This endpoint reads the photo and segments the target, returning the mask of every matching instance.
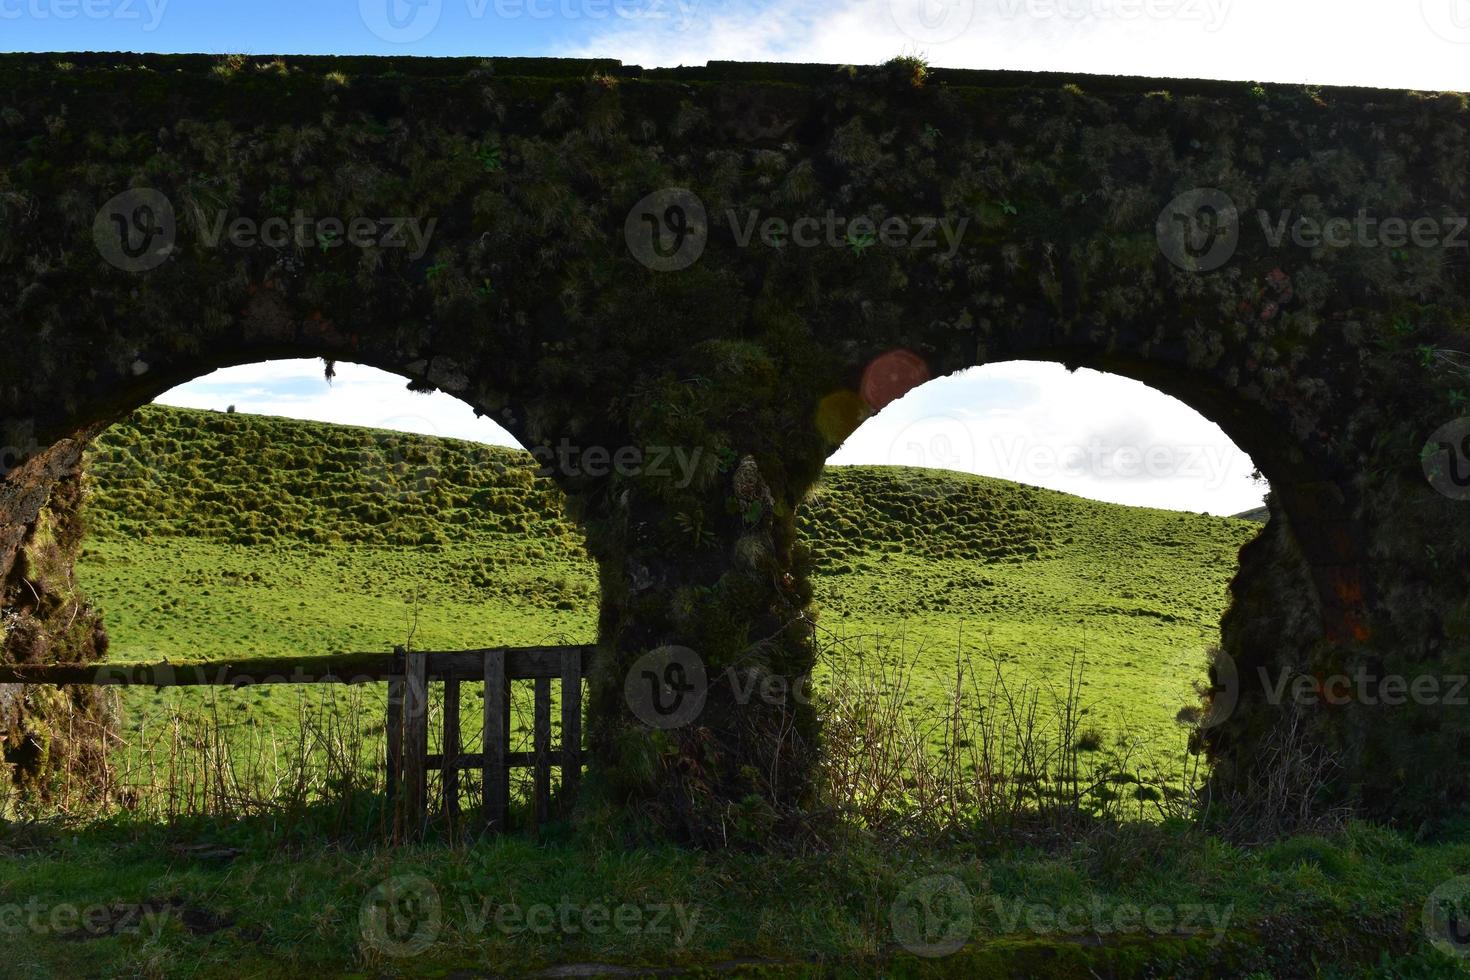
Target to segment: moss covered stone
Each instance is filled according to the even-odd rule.
[[[1025,357],[1119,372],[1178,397],[1219,424],[1271,479],[1273,521],[1244,557],[1223,642],[1239,676],[1238,705],[1227,721],[1200,733],[1228,793],[1254,794],[1284,721],[1336,766],[1318,805],[1347,802],[1380,815],[1419,819],[1470,799],[1470,715],[1449,705],[1274,706],[1256,668],[1447,675],[1470,673],[1466,505],[1434,492],[1420,470],[1425,437],[1464,410],[1470,264],[1456,247],[1275,245],[1255,216],[1429,218],[1450,229],[1470,196],[1470,112],[1462,95],[1043,74],[925,70],[904,59],[883,67],[733,65],[649,71],[605,61],[33,55],[0,55],[0,305],[0,442],[24,449],[0,490],[0,559],[8,611],[22,602],[18,556],[36,541],[46,490],[73,481],[78,444],[134,407],[212,368],[289,355],[366,362],[460,397],[532,446],[677,447],[701,460],[688,482],[650,471],[558,476],[602,570],[601,661],[589,725],[603,789],[698,841],[725,840],[732,813],[756,827],[806,800],[819,729],[809,707],[741,698],[718,682],[697,724],[666,732],[639,725],[623,698],[623,674],[647,650],[676,644],[699,652],[710,672],[800,678],[813,664],[810,593],[792,516],[836,444],[869,413],[911,385],[976,364]],[[208,242],[222,222],[290,217],[433,220],[425,246]],[[1170,203],[1204,188],[1225,196],[1241,214],[1239,243],[1219,265],[1170,261]],[[146,244],[158,215],[106,205],[144,188],[163,197],[178,229],[132,273],[103,257],[108,234]],[[764,217],[826,219],[843,222],[817,247],[761,232]],[[890,218],[964,228],[952,246],[883,237]],[[44,618],[51,658],[87,658],[96,645]],[[705,219],[666,209],[631,213],[659,191],[697,201]],[[641,263],[629,241],[652,220],[660,261]],[[701,250],[679,269],[655,269],[692,233]]]

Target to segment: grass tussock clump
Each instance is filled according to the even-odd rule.
[[[960,653],[952,658],[951,683],[943,710],[914,711],[914,674],[924,652],[870,639],[863,643],[837,639],[826,648],[824,665],[833,680],[821,694],[824,729],[823,780],[824,804],[856,825],[882,836],[925,838],[978,829],[990,840],[1026,839],[1035,834],[1062,840],[1086,827],[1125,820],[1176,820],[1193,818],[1204,775],[1198,757],[1187,752],[1187,736],[1164,748],[1139,738],[1109,741],[1088,718],[1096,706],[1085,699],[1086,664],[1079,652],[1056,683],[1037,683],[1010,670],[997,658]]]
[[[285,544],[404,546],[441,546],[469,534],[522,534],[532,530],[555,539],[575,534],[575,526],[564,516],[560,495],[526,452],[454,440],[285,419],[148,406],[106,430],[90,449],[87,463],[91,478],[91,530],[97,536],[130,538],[187,537],[244,545]]]

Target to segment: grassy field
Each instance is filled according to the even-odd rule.
[[[1470,827],[1444,827],[1433,841],[1352,822],[1252,847],[1226,841],[1185,820],[1097,821],[998,836],[979,821],[919,840],[849,824],[824,825],[825,845],[777,838],[768,853],[686,851],[653,841],[629,815],[601,811],[499,839],[386,847],[379,795],[356,788],[317,804],[283,786],[282,803],[226,817],[116,811],[106,818],[0,822],[0,931],[8,943],[4,976],[312,977],[355,976],[605,975],[610,962],[629,975],[852,976],[1038,976],[1457,977],[1468,971],[1426,919],[1434,895],[1470,893]],[[597,581],[578,535],[525,455],[481,446],[275,419],[151,408],[106,433],[92,452],[91,530],[80,572],[85,589],[105,609],[117,662],[384,650],[410,638],[419,649],[593,640]],[[1202,676],[1239,549],[1259,528],[1245,521],[1113,506],[995,480],[923,471],[862,467],[831,470],[800,516],[813,555],[825,658],[817,686],[834,686],[853,661],[832,651],[865,650],[864,669],[913,668],[905,711],[922,718],[944,703],[959,659],[981,679],[997,666],[1017,686],[1060,687],[1083,656],[1087,719],[1104,741],[1179,746],[1177,714]],[[123,690],[124,731],[133,763],[168,758],[182,717],[202,720],[196,730],[287,742],[311,729],[325,689],[253,688],[224,692]],[[381,693],[363,688],[331,691],[366,723],[344,741],[381,738]]]
[[[816,588],[821,626],[837,635],[873,638],[891,650],[901,647],[916,663],[916,709],[932,709],[952,687],[957,658],[985,678],[997,663],[1012,682],[1064,687],[1074,656],[1084,661],[1084,708],[1099,731],[1167,752],[1179,748],[1180,730],[1174,719],[1181,707],[1197,702],[1193,685],[1205,677],[1205,652],[1216,639],[1238,550],[1260,526],[1231,519],[1118,506],[972,475],[872,467],[833,468],[807,506],[802,527],[819,558]]]
[[[575,527],[561,514],[559,497],[527,454],[467,443],[287,420],[153,407],[107,431],[91,453],[90,539],[78,571],[84,589],[105,612],[115,661],[192,660],[391,649],[411,637],[420,650],[595,641],[597,575]],[[1259,529],[1247,521],[1118,506],[965,474],[875,467],[833,468],[799,515],[812,551],[823,639],[858,644],[870,655],[914,662],[914,709],[938,707],[954,683],[957,657],[984,677],[999,663],[1014,683],[1062,683],[1075,656],[1085,660],[1084,701],[1098,731],[1173,752],[1183,740],[1174,718],[1204,674],[1205,651],[1216,637],[1239,547]],[[296,692],[257,688],[223,695],[234,721],[289,727],[298,710]],[[131,690],[123,695],[128,724],[136,731],[201,693]],[[817,682],[843,660],[825,660]]]
[[[198,661],[386,650],[410,641],[418,650],[594,641],[597,577],[576,529],[561,516],[559,493],[534,477],[534,462],[508,450],[382,432],[221,413],[149,408],[107,432],[92,449],[88,544],[77,572],[85,590],[106,612],[113,662]],[[181,712],[217,711],[236,735],[293,737],[300,714],[324,697],[347,698],[341,689],[254,686],[238,690],[128,689],[121,692],[124,728],[140,748],[151,748],[158,730]],[[361,695],[381,733],[382,687],[371,687]]]

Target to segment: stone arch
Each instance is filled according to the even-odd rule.
[[[718,674],[737,664],[784,676],[810,670],[809,597],[790,517],[838,438],[816,422],[824,398],[841,397],[859,415],[864,368],[888,350],[910,351],[930,377],[1002,357],[1049,359],[1132,375],[1203,410],[1259,461],[1279,493],[1281,520],[1246,555],[1226,643],[1245,677],[1258,662],[1306,673],[1357,668],[1441,676],[1470,670],[1470,524],[1425,478],[1418,454],[1433,431],[1466,412],[1464,351],[1470,350],[1470,266],[1452,244],[1314,246],[1274,235],[1280,214],[1322,222],[1372,211],[1464,239],[1463,202],[1470,187],[1470,103],[1457,94],[1074,75],[930,70],[911,57],[877,67],[720,65],[651,71],[609,62],[455,59],[297,58],[223,61],[197,56],[50,54],[0,56],[0,342],[28,356],[0,364],[0,445],[49,447],[10,474],[0,492],[0,547],[13,549],[70,459],[60,447],[148,371],[244,342],[421,370],[428,384],[464,386],[523,439],[619,447],[682,447],[704,461],[687,486],[656,477],[566,482],[602,571],[604,673],[593,681],[591,733],[608,790],[699,839],[720,840],[738,803],[757,827],[803,800],[818,732],[814,712],[714,695],[700,725],[670,734],[641,727],[622,699],[622,678],[645,650],[674,643],[702,650]],[[1464,758],[1470,722],[1446,706],[1355,706],[1295,712],[1344,766],[1331,794],[1377,812],[1419,819],[1470,799],[1470,775],[1425,772],[1421,760]],[[426,250],[209,246],[214,218],[268,220],[295,207],[337,217],[431,215],[440,220]],[[109,263],[96,235],[115,198],[143,190],[165,195],[183,231],[155,269],[138,274]],[[1246,792],[1274,719],[1292,714],[1245,686],[1232,719],[1207,739]],[[765,218],[823,221],[845,222],[810,248],[766,231]],[[1311,610],[1284,619],[1271,593],[1312,596]],[[659,225],[673,201],[698,220]],[[1191,249],[1170,237],[1182,219]]]
[[[201,354],[173,352],[158,356],[140,351],[125,371],[109,372],[113,366],[102,357],[73,366],[80,376],[111,381],[86,387],[84,399],[65,412],[28,421],[25,429],[32,442],[3,450],[5,483],[0,488],[0,525],[6,533],[0,544],[0,597],[4,597],[5,629],[0,632],[0,659],[17,663],[86,663],[102,658],[111,644],[104,621],[75,579],[74,566],[84,544],[83,505],[84,460],[87,447],[108,427],[180,384],[220,369],[291,358],[366,364],[404,379],[415,391],[458,391],[457,398],[482,415],[501,416],[502,407],[474,400],[463,374],[445,359],[416,358],[327,335],[282,340],[244,335]],[[99,748],[88,735],[78,735],[71,745],[58,746],[52,723],[84,718],[97,724],[75,724],[75,732],[103,731],[103,701],[92,688],[68,688],[58,692],[36,687],[23,697],[19,685],[0,685],[0,719],[3,723],[3,751],[20,785],[44,791],[46,769],[68,760],[85,771],[100,763]],[[560,489],[567,482],[553,465],[544,469]]]
[[[1335,477],[1329,462],[1312,456],[1310,445],[1283,434],[1283,421],[1212,375],[1151,352],[1103,350],[1038,338],[1003,338],[966,362],[968,348],[960,344],[926,357],[904,347],[889,348],[843,374],[843,386],[826,395],[813,414],[833,452],[865,421],[880,414],[888,401],[969,368],[1024,359],[1056,363],[1071,371],[1086,368],[1139,382],[1178,401],[1216,425],[1250,458],[1270,484],[1268,524],[1242,547],[1229,589],[1230,603],[1220,624],[1231,686],[1227,711],[1206,716],[1207,723],[1194,732],[1195,747],[1223,760],[1240,737],[1233,725],[1249,717],[1259,726],[1280,705],[1267,705],[1259,672],[1307,662],[1321,651],[1364,639],[1371,596],[1364,537],[1356,522],[1352,486]]]
[[[1219,427],[1252,459],[1271,485],[1268,527],[1243,547],[1222,625],[1221,661],[1211,666],[1212,698],[1223,703],[1194,734],[1193,744],[1216,763],[1215,791],[1231,797],[1240,809],[1274,774],[1258,769],[1258,754],[1292,708],[1269,691],[1271,680],[1334,669],[1371,636],[1375,585],[1354,471],[1323,450],[1316,428],[1303,432],[1299,422],[1240,386],[1234,367],[1203,369],[1180,345],[1158,344],[1153,336],[1129,344],[1116,336],[1104,344],[1067,339],[1057,328],[996,331],[974,348],[970,338],[955,339],[937,316],[938,332],[896,335],[893,346],[870,347],[867,359],[846,361],[832,388],[811,411],[830,451],[894,396],[969,367],[1015,360],[1051,361],[1072,370],[1083,367],[1136,380],[1182,402]],[[1319,741],[1304,741],[1299,751],[1333,757],[1343,771],[1357,766],[1355,741],[1363,730],[1345,736],[1337,721],[1306,710]],[[1330,791],[1363,806],[1362,788],[1338,785]],[[1358,723],[1365,728],[1376,720],[1365,716]]]
[[[101,430],[174,387],[219,369],[285,358],[312,358],[359,363],[403,377],[417,390],[439,390],[459,398],[480,414],[492,416],[527,448],[534,445],[505,403],[493,404],[471,392],[469,379],[450,358],[419,354],[326,330],[290,333],[248,329],[209,338],[207,350],[163,351],[135,348],[120,357],[118,350],[97,349],[56,373],[69,381],[65,395],[33,403],[41,410],[22,418],[12,415],[6,419],[7,446],[2,459],[6,480],[0,498],[0,527],[7,529],[0,557],[0,573],[8,573],[21,540],[27,536],[56,484],[76,480],[84,448]]]
[[[1269,532],[1265,522],[1240,537],[1236,531],[1215,536],[1216,525],[1227,523],[1203,518],[1186,535],[1198,531],[1200,550],[1180,549],[1176,566],[1172,555],[1160,568],[1147,547],[1132,549],[1153,535],[1110,534],[1110,561],[1096,559],[1101,521],[1120,520],[1122,527],[1135,528],[1132,519],[1116,512],[1131,508],[1176,511],[1179,519],[1196,517],[1182,512],[1201,509],[1180,499],[1179,502],[1127,498],[1119,484],[1102,479],[1059,484],[1046,478],[1057,473],[1055,449],[1083,448],[1081,433],[1146,422],[1137,405],[1129,403],[1129,411],[1105,410],[1071,435],[1056,439],[1054,411],[1036,430],[999,417],[992,431],[987,420],[963,417],[974,406],[962,394],[976,390],[987,412],[1008,405],[1008,399],[978,386],[946,384],[968,368],[929,378],[927,364],[907,350],[887,351],[868,365],[856,389],[827,402],[862,403],[857,418],[861,421],[839,444],[823,470],[824,486],[865,487],[863,515],[875,518],[878,533],[851,531],[865,540],[857,546],[839,544],[836,558],[829,552],[813,566],[851,574],[828,579],[822,598],[835,600],[838,625],[828,629],[840,665],[850,629],[860,650],[875,634],[885,641],[900,637],[914,678],[924,677],[947,696],[953,688],[957,659],[982,683],[993,662],[1017,671],[1021,683],[1042,683],[1038,678],[1056,679],[1041,665],[1066,675],[1069,658],[1080,650],[1089,684],[1099,684],[1098,669],[1131,668],[1121,687],[1110,677],[1091,690],[1084,713],[1110,743],[1113,735],[1165,747],[1164,755],[1175,762],[1179,723],[1189,720],[1194,749],[1202,747],[1223,716],[1198,710],[1196,692],[1203,686],[1223,639],[1220,627],[1227,602],[1241,603],[1262,570],[1241,556],[1259,548],[1256,540]],[[1109,618],[1115,603],[1170,591],[1165,575],[1176,567],[1192,593],[1205,575],[1218,584],[1207,632],[1175,631],[1159,620],[1143,619],[1142,637]],[[1023,361],[1028,365],[1048,364],[1063,370],[1045,373],[1048,391],[1070,408],[1102,403],[1075,397],[1079,391],[1126,397],[1128,387],[1164,395],[1156,386],[1116,384],[1127,376],[1119,371],[1087,368],[1095,374],[1070,390],[1071,374],[1085,366],[1060,359]],[[890,533],[903,533],[902,553],[930,566],[895,565],[897,595],[905,596],[893,621],[864,612],[864,599],[894,601],[884,587],[875,584],[891,555],[874,553]],[[1316,635],[1322,631],[1314,584],[1305,575],[1291,581],[1292,593],[1275,593],[1278,607],[1295,607],[1310,625],[1305,634]],[[847,467],[897,466],[977,474],[1018,486],[951,481],[948,473],[930,478],[896,473],[845,477],[834,475]],[[1188,441],[1172,434],[1136,430],[1110,446],[1145,454],[1168,447],[1182,450]],[[823,550],[819,533],[845,525],[842,509],[827,506],[824,520],[807,510],[802,516],[803,544],[815,551]],[[1050,590],[1046,572],[1009,576],[1009,564],[1050,559],[1037,567],[1063,568],[1062,582],[1088,581],[1077,596],[1069,589]],[[1170,493],[1181,496],[1204,486],[1201,470],[1196,479],[1169,481]],[[1107,467],[1081,461],[1068,475],[1109,476]],[[1235,476],[1244,477],[1256,461],[1236,445]],[[1021,461],[1029,449],[1052,450],[1034,470]],[[904,530],[888,522],[896,508],[916,515]],[[985,379],[1005,393],[1016,383],[1005,374]],[[1026,607],[1026,620],[1012,608],[1018,592],[1034,603]],[[990,454],[979,448],[992,434],[1005,434],[1004,448],[992,442]],[[1245,509],[1242,503],[1224,511],[1212,500],[1211,512],[1219,517]],[[1066,513],[1068,529],[1052,536],[1058,512]],[[1022,361],[1023,359],[993,358],[973,369]],[[862,459],[841,452],[862,439]],[[1151,516],[1140,514],[1138,527],[1158,529]],[[1030,430],[1039,440],[1037,444],[1013,439]],[[914,703],[924,703],[923,686],[915,682]],[[1278,500],[1272,518],[1278,526],[1285,520]],[[1046,404],[1027,396],[1021,399],[1027,409]],[[1069,552],[1095,559],[1068,564]],[[1143,658],[1122,652],[1143,643]],[[1084,499],[1068,504],[1056,498],[1079,494]],[[1227,556],[1229,577],[1215,562]],[[1280,633],[1288,641],[1301,634],[1290,629]],[[1275,539],[1297,547],[1290,533]],[[1214,421],[1196,409],[1194,421]],[[1171,395],[1175,411],[1188,405]],[[1160,770],[1151,778],[1178,779]],[[1173,455],[1174,465],[1187,463],[1184,455]],[[1253,619],[1265,615],[1260,607],[1249,611]],[[918,531],[917,541],[908,539],[908,527]],[[1230,538],[1224,554],[1213,549]],[[1128,724],[1117,727],[1118,716],[1126,714]],[[846,519],[861,525],[863,521],[846,512]],[[1194,456],[1187,457],[1189,467],[1199,465]],[[1105,519],[1097,510],[1113,510]]]

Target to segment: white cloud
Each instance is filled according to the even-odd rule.
[[[558,53],[578,57],[610,57],[649,67],[704,64],[708,60],[777,61],[852,64],[878,63],[899,54],[917,53],[941,67],[1031,70],[1461,90],[1470,88],[1470,0],[999,0],[679,0],[668,16],[614,20],[589,36],[565,43]]]
[[[928,384],[889,405],[859,428],[830,460],[834,464],[887,464],[935,467],[994,476],[1102,500],[1139,506],[1229,514],[1260,506],[1265,487],[1249,479],[1255,465],[1217,426],[1171,397],[1133,380],[1085,369],[1070,373],[1061,365],[1036,362],[1009,362],[972,369]],[[1013,400],[1013,392],[1031,389],[1038,397]]]
[[[181,407],[222,410],[233,404],[241,412],[388,429],[470,440],[499,445],[517,445],[512,435],[488,419],[476,417],[468,404],[439,392],[424,394],[407,391],[407,379],[368,367],[338,362],[335,379],[328,385],[320,360],[283,360],[223,369],[173,389],[156,399],[159,403]]]

